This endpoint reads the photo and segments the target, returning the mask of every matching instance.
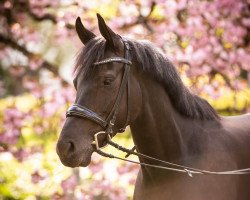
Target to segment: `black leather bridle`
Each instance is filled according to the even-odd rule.
[[[120,103],[125,90],[127,85],[127,117],[126,122],[123,128],[120,129],[116,132],[123,132],[128,124],[130,119],[130,110],[129,112],[130,105],[129,98],[130,98],[129,75],[130,66],[132,63],[129,57],[130,56],[129,52],[130,48],[128,42],[125,40],[123,40],[125,51],[124,58],[120,57],[111,57],[94,63],[95,66],[113,62],[117,62],[124,63],[123,67],[124,71],[122,79],[120,86],[114,105],[106,119],[103,118],[95,112],[83,106],[78,104],[74,104],[70,107],[66,113],[66,117],[78,117],[85,118],[91,120],[96,123],[102,127],[104,131],[97,132],[94,136],[94,141],[91,143],[96,147],[95,151],[100,155],[105,156],[103,157],[113,158],[137,164],[144,166],[178,172],[187,173],[191,178],[193,174],[208,175],[235,175],[250,174],[250,168],[228,171],[222,171],[220,172],[204,170],[193,168],[169,162],[162,160],[143,154],[139,152],[135,152],[136,148],[131,149],[131,150],[121,146],[111,140],[111,139],[116,133],[113,129],[115,123],[119,108]],[[126,157],[131,154],[149,160],[156,161],[163,164],[161,165],[157,165],[139,162],[118,157],[111,154],[108,154],[100,150],[105,144],[99,140],[99,135],[106,136],[106,144],[108,144],[123,152],[127,153]]]
[[[128,42],[125,40],[123,40],[124,48],[124,58],[122,57],[111,57],[94,63],[95,66],[101,65],[114,62],[124,63],[123,67],[124,69],[123,75],[118,93],[116,99],[112,108],[109,114],[105,119],[99,115],[95,112],[84,106],[78,104],[74,104],[68,109],[66,113],[66,117],[79,117],[91,120],[101,126],[104,130],[99,132],[94,135],[94,142],[91,144],[94,144],[97,150],[103,146],[104,145],[100,143],[99,138],[100,135],[105,135],[107,140],[108,140],[113,137],[116,133],[114,132],[113,128],[115,124],[121,100],[126,88],[127,88],[127,118],[124,127],[119,129],[117,132],[124,132],[125,129],[129,122],[130,118],[130,110],[129,112],[130,105],[129,98],[130,94],[129,77],[130,66],[132,63],[130,60],[130,54],[129,52],[130,48]]]

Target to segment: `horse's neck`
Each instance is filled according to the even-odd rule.
[[[143,98],[142,107],[140,114],[137,118],[135,122],[131,124],[131,128],[133,135],[133,139],[134,139],[138,149],[143,153],[146,153],[153,156],[167,160],[174,160],[178,158],[181,154],[181,137],[180,133],[179,126],[176,121],[175,112],[170,102],[169,98],[167,94],[160,84],[156,84],[152,79],[144,79],[143,83],[140,84]]]
[[[166,161],[170,161],[183,164],[183,160],[187,151],[187,140],[184,135],[188,128],[195,132],[196,127],[196,123],[192,120],[188,121],[181,116],[177,112],[172,105],[168,96],[165,90],[160,84],[149,78],[144,78],[140,85],[142,93],[143,98],[143,102],[142,109],[139,115],[135,121],[131,124],[131,128],[134,141],[138,151],[140,152]],[[149,163],[154,164],[161,164],[148,160],[140,159],[141,162]],[[153,169],[147,168],[147,170],[158,171]]]

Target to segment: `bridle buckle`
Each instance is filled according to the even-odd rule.
[[[111,136],[104,131],[99,131],[101,132],[97,132],[94,136],[94,141],[90,144],[95,145],[96,149],[97,150],[98,150],[107,146],[109,140],[111,140]],[[107,136],[107,144],[105,144],[105,145],[100,147],[99,141],[98,138],[101,134],[102,136],[102,134],[106,134]]]

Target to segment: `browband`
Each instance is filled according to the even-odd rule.
[[[112,58],[108,58],[94,63],[95,66],[100,65],[113,62],[118,62],[130,65],[133,63],[127,59],[120,57],[110,57]]]

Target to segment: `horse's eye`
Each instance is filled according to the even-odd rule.
[[[106,78],[103,83],[105,86],[111,85],[114,80],[113,78]]]

